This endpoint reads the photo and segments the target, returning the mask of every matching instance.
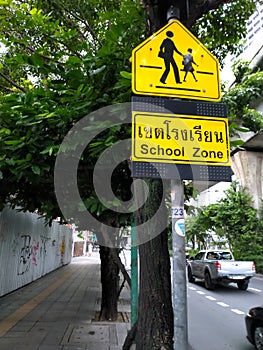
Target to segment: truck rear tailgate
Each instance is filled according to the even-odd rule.
[[[219,275],[224,276],[235,279],[242,279],[246,277],[252,276],[255,274],[254,263],[251,261],[221,261],[219,260],[218,262],[221,266],[221,268],[218,268],[218,271]]]

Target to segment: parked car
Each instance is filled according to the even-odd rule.
[[[204,280],[205,286],[208,289],[214,289],[217,284],[221,283],[223,284],[236,283],[240,290],[246,290],[248,287],[250,278],[255,275],[255,265],[253,261],[236,261],[231,251],[227,250],[202,250],[192,259],[188,263],[187,270],[189,282],[194,282],[196,278]]]
[[[259,307],[254,307],[250,309],[245,317],[245,321],[247,333],[247,339],[254,345],[257,350],[263,350],[263,306],[257,306]]]

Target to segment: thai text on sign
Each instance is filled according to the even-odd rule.
[[[228,128],[228,119],[219,117],[210,117],[183,115],[176,115],[140,112],[133,112],[132,160],[137,161],[147,161],[173,163],[186,163],[230,166],[230,150]]]

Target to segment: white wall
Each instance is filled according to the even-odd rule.
[[[60,267],[71,262],[72,242],[72,229],[53,221],[52,227],[45,226],[44,219],[35,214],[27,213],[17,212],[6,207],[0,214],[0,296],[1,296],[23,286]]]
[[[234,63],[237,59],[240,59],[251,62],[251,66],[254,66],[254,61],[258,61],[262,57],[263,43],[263,34],[262,36],[263,28],[263,5],[257,4],[256,7],[256,11],[252,14],[250,18],[247,22],[247,34],[244,42],[245,44],[244,48],[242,53],[237,57],[230,55],[227,56],[225,60],[223,69],[221,71],[221,79],[226,82],[228,86],[232,84],[235,79],[234,75],[232,71],[232,67]]]
[[[210,204],[214,204],[218,202],[221,199],[225,197],[225,191],[230,188],[231,182],[220,182],[212,186],[201,192],[200,193],[195,200],[192,200],[190,204],[196,207],[196,208],[200,208],[204,206],[208,206]]]

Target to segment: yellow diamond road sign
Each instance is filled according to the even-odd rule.
[[[132,160],[139,162],[157,162],[179,164],[192,164],[220,166],[230,166],[230,146],[228,134],[228,119],[219,117],[161,114],[150,112],[133,112],[132,145]]]
[[[219,72],[219,64],[217,60],[192,34],[180,21],[173,20],[135,48],[132,53],[132,90],[136,94],[173,97],[202,100],[218,102],[221,98],[221,94]]]

